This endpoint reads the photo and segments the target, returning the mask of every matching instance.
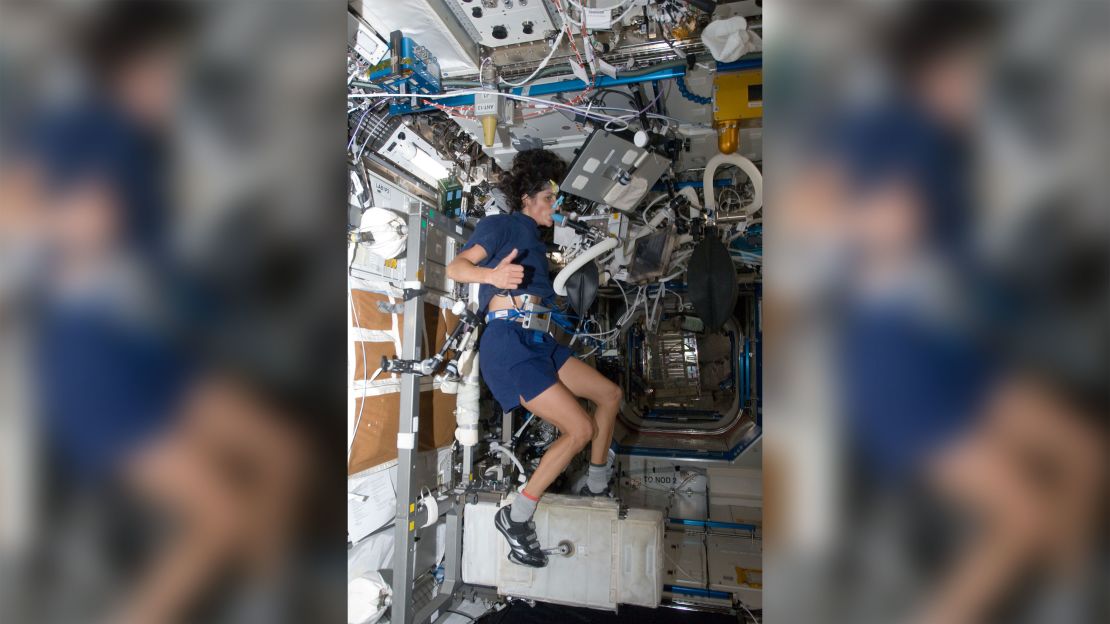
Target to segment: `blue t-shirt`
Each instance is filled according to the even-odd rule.
[[[95,179],[108,185],[116,196],[127,243],[146,255],[148,261],[162,263],[166,247],[165,221],[167,216],[168,155],[164,141],[159,135],[131,119],[116,105],[102,98],[94,97],[85,102],[62,109],[47,111],[31,125],[23,139],[26,156],[40,164],[51,190],[61,193],[89,179]]]
[[[838,375],[853,449],[861,454],[867,467],[892,480],[910,476],[934,450],[965,431],[981,406],[995,373],[993,361],[969,331],[950,322],[933,322],[914,306],[880,305],[857,302],[842,310]],[[908,183],[921,201],[921,215],[926,226],[923,243],[959,271],[960,285],[967,296],[975,295],[978,289],[971,286],[976,269],[968,245],[972,198],[969,181],[970,154],[964,139],[930,116],[909,98],[896,96],[879,105],[840,120],[823,137],[821,155],[839,164],[848,176],[854,194],[861,195],[890,182]]]
[[[482,284],[479,291],[480,310],[485,310],[491,298],[500,292],[505,292],[513,295],[530,294],[538,296],[550,306],[553,301],[554,293],[549,272],[546,246],[540,236],[538,224],[530,217],[519,212],[508,214],[491,215],[480,220],[474,232],[465,245],[463,251],[479,244],[487,253],[486,258],[477,265],[488,269],[495,267],[515,248],[518,253],[513,262],[524,267],[524,277],[518,288],[504,291],[490,284]]]
[[[82,305],[43,298],[37,311],[36,356],[39,376],[38,402],[45,415],[46,437],[67,477],[96,480],[108,475],[128,453],[167,425],[189,378],[189,363],[172,336],[130,320],[111,307],[89,303]],[[95,97],[65,109],[46,111],[21,137],[22,157],[40,168],[51,191],[62,195],[85,181],[97,181],[113,191],[124,231],[123,245],[138,258],[160,283],[159,296],[177,296],[177,282],[165,257],[164,222],[167,212],[165,151],[158,136],[138,124],[109,101]]]
[[[927,230],[928,243],[958,262],[965,259],[971,223],[972,193],[970,176],[971,154],[967,140],[934,119],[909,97],[894,95],[887,101],[843,117],[822,133],[820,149],[822,155],[832,158],[843,166],[855,193],[864,194],[876,187],[896,180],[910,184],[923,202],[922,213]]]

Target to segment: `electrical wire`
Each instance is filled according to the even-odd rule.
[[[660,36],[668,46],[674,52],[683,59],[687,59],[687,54],[674,46],[672,41],[665,35],[663,28],[660,28]]]
[[[658,326],[659,318],[658,318],[661,313],[661,309],[659,308],[659,304],[666,291],[665,285],[657,291],[655,302],[652,309],[652,318],[650,322],[650,326],[653,331]]]
[[[678,300],[678,311],[680,315],[684,311],[685,307],[684,299],[682,298],[681,294],[674,290],[667,289],[666,292],[675,296]],[[661,286],[662,284],[665,290],[665,282],[660,282]]]
[[[367,106],[366,110],[362,114],[357,122],[346,149],[350,151],[356,140],[359,132],[366,117],[374,107],[372,106]]]
[[[492,62],[492,57],[487,56],[483,58],[479,68],[478,78],[479,76],[478,85],[484,89],[492,89],[494,85],[487,86],[484,82],[482,76],[483,76],[485,67],[487,64]]]
[[[628,129],[630,125],[627,120],[616,118],[618,119],[613,119],[606,122],[603,127],[604,130],[610,132],[621,132]],[[614,122],[623,124],[623,127],[610,127]]]
[[[626,309],[619,319],[614,322],[611,329],[602,331],[599,323],[592,318],[583,323],[583,328],[587,327],[590,322],[597,326],[598,332],[576,332],[571,342],[580,337],[596,342],[594,348],[578,357],[587,358],[604,346],[611,346],[618,337],[625,324],[635,315],[642,300],[646,312],[647,299],[644,285],[638,288],[636,296],[631,305],[628,304],[627,294],[619,280],[612,280],[621,291],[626,304]]]
[[[532,73],[526,78],[518,83],[514,83],[507,80],[502,79],[500,83],[514,87],[522,87],[532,80],[539,72],[545,68],[560,45],[565,32],[561,30],[553,43],[547,55]]]
[[[578,96],[571,100],[565,103],[566,104],[574,106],[587,99],[592,91],[592,84]],[[525,119],[531,119],[548,115],[556,111],[554,109],[547,109],[537,113],[527,114],[521,116]]]
[[[366,401],[365,391],[359,406],[359,410],[353,428],[353,432],[350,444],[347,451],[347,459],[350,461],[353,446],[361,420]],[[361,327],[357,312],[357,307],[354,300],[354,290],[348,281],[348,289],[351,296],[351,310],[354,323],[356,327]],[[359,341],[362,351],[362,357],[364,370],[367,364],[365,341]],[[374,376],[376,379],[377,371]]]
[[[617,94],[626,97],[635,107],[636,102],[631,94],[617,89],[611,88],[601,88],[596,91],[600,94],[609,93]],[[601,100],[602,104],[604,104],[604,98],[602,95]]]
[[[624,124],[623,129],[628,127],[628,122],[638,115],[646,114],[649,118],[663,120],[669,128],[672,121],[680,125],[688,123],[681,119],[656,113],[647,113],[645,109],[640,111],[615,107],[594,107],[603,110],[617,110],[634,114],[617,117],[592,113],[587,114],[583,109],[575,106],[591,94],[596,87],[596,83],[590,83],[582,93],[569,102],[562,102],[503,92],[493,92],[503,97],[531,103],[537,108],[546,109],[537,113],[525,114],[523,119],[530,119],[550,114],[558,110],[569,110],[582,114],[587,118],[612,124]],[[386,93],[382,92],[349,94],[347,99],[376,98],[398,98],[419,97],[428,105],[432,106],[451,116],[466,119],[477,119],[470,114],[473,110],[472,104],[454,107],[439,105],[433,100],[458,96],[492,92],[484,89],[463,89],[439,94],[419,95]],[[644,74],[677,65],[677,61],[673,63],[662,63],[632,72],[623,72],[622,75],[632,76]],[[690,126],[709,128],[709,124],[699,123]],[[652,104],[658,101],[660,96],[658,93]],[[354,86],[369,86],[357,82]]]
[[[563,21],[563,29],[569,37],[568,42],[580,65],[584,66],[585,64],[574,41],[573,35],[570,31],[569,23],[580,27],[584,27],[582,23],[571,20],[562,6],[560,0],[553,0],[557,10]]]
[[[611,10],[623,8],[626,6],[633,4],[636,0],[627,0],[627,2],[623,1],[614,6],[608,7]],[[582,11],[588,10],[587,8],[576,0],[567,0],[568,4],[572,5]]]
[[[627,5],[623,3],[609,7],[607,7],[610,11],[614,10],[625,9],[622,13],[616,17],[609,20],[608,28],[620,22],[633,10],[638,6],[635,0],[629,0]],[[574,6],[579,9],[580,14],[584,14],[588,9],[574,0],[567,0],[568,4]],[[585,28],[585,20],[579,22],[569,18],[569,16],[564,15],[564,20],[568,21],[573,25]],[[555,0],[557,6],[559,0]]]
[[[717,201],[718,205],[722,204],[722,197],[727,193],[732,193],[735,197],[737,207],[743,205],[743,199],[739,193],[732,187],[725,187],[718,196]],[[727,214],[727,211],[719,210],[717,211],[719,212]]]
[[[535,103],[544,107],[569,110],[579,113],[586,117],[601,121],[625,122],[625,118],[607,115],[590,111],[586,109],[566,103],[511,93],[486,91],[470,89],[441,94],[433,94],[418,96],[423,99],[439,99],[464,95],[472,95],[480,93],[494,93],[499,96],[515,100]],[[364,94],[349,94],[348,99],[377,98],[407,98],[414,97],[410,94],[378,93],[368,93]]]
[[[378,111],[383,107],[384,102],[376,105],[368,106],[367,108],[360,117],[356,125],[346,149],[350,151],[356,140],[359,132],[366,117],[369,113]],[[371,131],[371,136],[377,128],[376,124],[374,131]]]
[[[700,123],[692,123],[682,119],[662,114],[650,112],[644,112],[648,117],[654,119],[660,119],[668,122],[672,121],[694,127],[711,128],[710,124]],[[626,112],[631,114],[621,116],[620,119],[632,119],[640,115],[640,111],[633,109],[609,106],[599,106],[595,108],[600,110]]]
[[[379,128],[389,119],[389,115],[382,115],[374,126],[369,132],[366,139],[363,143],[355,156],[356,161],[361,161],[361,157],[365,149],[373,139]]]

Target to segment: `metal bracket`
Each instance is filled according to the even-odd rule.
[[[416,297],[422,296],[428,292],[426,287],[422,286],[416,289],[408,288],[403,289],[402,294],[402,301],[397,303],[381,302],[377,302],[377,307],[380,312],[386,314],[399,314],[404,312],[404,302],[408,301]]]
[[[403,295],[402,297],[403,301],[407,301],[416,297],[422,296],[428,292],[427,288],[423,286],[416,289],[405,288],[403,291]]]

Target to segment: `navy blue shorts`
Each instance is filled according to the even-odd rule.
[[[568,348],[560,344],[548,333],[525,329],[519,323],[504,319],[496,319],[487,322],[480,341],[480,371],[483,379],[505,412],[519,406],[521,396],[526,402],[533,399],[558,381],[557,372],[572,355]]]

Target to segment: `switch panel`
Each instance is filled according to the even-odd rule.
[[[490,47],[496,47],[537,41],[543,39],[546,33],[556,30],[562,21],[555,17],[556,13],[548,0],[447,0],[446,3],[462,23],[471,26],[479,35],[478,43]]]

